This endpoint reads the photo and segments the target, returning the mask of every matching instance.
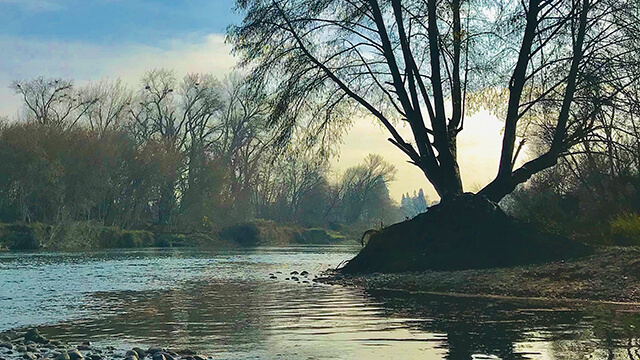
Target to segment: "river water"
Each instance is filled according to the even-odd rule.
[[[175,348],[188,348],[223,359],[600,359],[635,359],[640,349],[636,339],[637,311],[612,308],[574,306],[507,300],[461,298],[430,295],[405,295],[318,284],[312,281],[317,274],[352,257],[359,248],[346,246],[301,246],[297,247],[213,250],[175,249],[120,250],[70,253],[0,253],[0,330],[36,324],[47,337],[72,342],[86,341],[123,347],[159,345]],[[300,281],[291,280],[291,271],[310,272],[306,277],[297,275]]]

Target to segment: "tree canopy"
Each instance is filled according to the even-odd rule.
[[[334,135],[353,119],[364,114],[375,117],[388,131],[392,143],[408,156],[410,162],[420,168],[442,198],[452,197],[463,192],[457,157],[457,136],[464,128],[465,116],[479,106],[495,109],[505,122],[498,175],[480,192],[496,202],[537,172],[550,167],[586,139],[600,136],[603,129],[596,120],[615,109],[620,113],[636,112],[637,102],[625,94],[640,76],[639,43],[635,35],[640,26],[637,0],[587,0],[404,0],[238,0],[237,7],[246,14],[243,23],[229,28],[229,40],[245,66],[251,68],[254,80],[267,84],[274,94],[271,122],[278,125],[284,140],[300,127],[310,131],[314,140]],[[544,149],[520,167],[513,166],[527,137],[537,138]],[[401,122],[407,122],[413,138],[404,138],[396,128]],[[477,99],[484,100],[480,105],[474,104]]]

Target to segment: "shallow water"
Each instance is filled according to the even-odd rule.
[[[55,339],[77,342],[88,340],[101,344],[124,346],[157,344],[175,348],[189,348],[225,359],[468,359],[473,358],[534,359],[633,358],[638,350],[636,334],[637,313],[606,308],[588,309],[562,306],[557,304],[419,295],[405,295],[315,284],[310,280],[321,271],[353,256],[357,247],[298,247],[219,250],[168,249],[123,250],[75,253],[0,253],[0,330],[27,325],[39,325],[44,334]],[[293,270],[310,272],[299,282],[285,280]]]

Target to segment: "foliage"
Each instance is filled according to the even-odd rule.
[[[611,225],[610,234],[612,240],[615,245],[640,245],[640,215],[636,213],[622,213],[611,220]]]
[[[635,164],[619,159],[627,157],[618,146],[616,160],[605,154],[591,153],[583,158],[575,157],[573,161],[562,161],[557,168],[539,174],[528,183],[518,189],[501,203],[509,212],[518,217],[583,241],[604,244],[621,244],[633,242],[628,236],[632,236],[634,219],[632,215],[639,213],[640,195],[640,176]],[[614,222],[617,230],[613,230]]]
[[[176,232],[204,232],[215,235],[220,228],[227,228],[221,235],[234,238],[233,231],[244,231],[245,243],[257,238],[244,223],[259,218],[307,227],[352,226],[366,228],[382,222],[388,224],[399,219],[397,207],[389,198],[388,185],[394,178],[396,169],[378,155],[369,155],[362,164],[348,169],[336,184],[329,166],[329,160],[301,138],[282,147],[267,117],[273,110],[264,91],[235,74],[220,82],[210,75],[190,74],[179,82],[169,70],[157,69],[144,74],[138,92],[131,91],[119,82],[99,82],[77,90],[71,81],[41,78],[14,83],[14,90],[24,96],[25,110],[21,119],[0,122],[0,221],[30,224],[41,222],[52,225],[50,239],[65,239],[72,248],[121,246],[125,247],[177,245],[198,240],[170,235]],[[68,96],[73,104],[84,98],[82,106],[69,107]],[[54,118],[60,109],[70,112],[62,118]],[[42,108],[42,96],[51,103]],[[265,237],[283,238],[282,234],[274,234]],[[153,239],[147,229],[157,235]]]

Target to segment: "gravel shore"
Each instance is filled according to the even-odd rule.
[[[541,264],[504,268],[479,269],[455,271],[428,271],[387,274],[379,273],[360,275],[344,275],[338,272],[328,273],[318,281],[323,283],[359,287],[369,290],[387,290],[409,292],[417,292],[471,296],[533,298],[540,299],[635,303],[640,303],[640,247],[608,247],[597,249],[594,255],[585,258]]]
[[[23,330],[10,330],[0,333],[0,360],[33,360],[42,359],[65,360],[108,360],[113,359],[136,360],[207,360],[213,357],[200,355],[190,349],[172,350],[157,347],[152,347],[145,350],[137,347],[128,350],[118,349],[112,346],[100,347],[95,346],[89,342],[84,342],[80,344],[69,344],[54,340],[49,340],[42,336],[35,327]]]

